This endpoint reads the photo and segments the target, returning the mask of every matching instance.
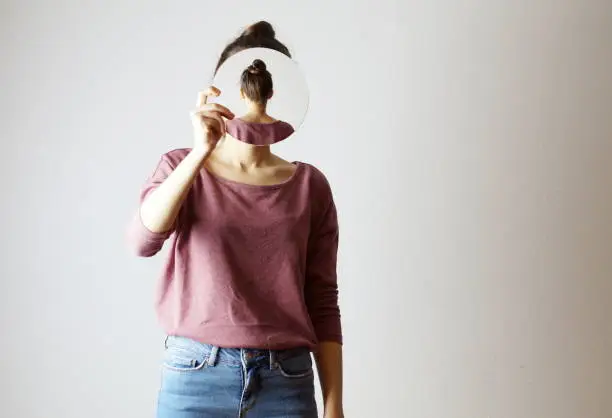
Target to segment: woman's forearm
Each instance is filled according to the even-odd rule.
[[[320,342],[315,353],[315,359],[319,375],[322,391],[325,413],[325,417],[336,418],[343,418],[342,398],[343,384],[342,349],[342,345],[336,342]]]
[[[206,151],[194,149],[184,158],[168,176],[143,202],[140,208],[140,214],[143,224],[151,231],[157,233],[165,232],[171,229],[192,184],[208,155]]]

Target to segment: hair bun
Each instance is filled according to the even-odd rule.
[[[264,21],[260,21],[254,24],[253,24],[246,28],[242,34],[242,36],[250,36],[256,38],[268,38],[275,39],[275,32],[272,26],[269,22]]]
[[[266,64],[261,60],[256,58],[253,62],[247,69],[251,74],[255,74],[255,75],[266,72],[267,68]]]

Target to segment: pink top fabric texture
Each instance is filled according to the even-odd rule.
[[[204,168],[197,175],[172,229],[165,233],[155,233],[144,227],[138,209],[128,229],[128,242],[134,252],[143,257],[154,256],[169,239],[169,252],[165,260],[155,307],[162,327],[167,334],[191,338],[204,343],[229,348],[281,349],[299,347],[314,348],[319,341],[342,341],[336,270],[338,227],[336,209],[330,187],[324,175],[314,167],[305,163],[296,163],[297,167],[292,177],[282,184],[266,186],[249,185],[218,177]],[[157,167],[141,189],[140,203],[172,172],[191,149],[177,149],[162,155]]]
[[[269,145],[279,142],[287,138],[294,133],[294,128],[288,123],[280,120],[272,123],[263,123],[247,122],[237,118],[226,121],[226,131],[233,137],[241,141],[249,144],[258,146]]]

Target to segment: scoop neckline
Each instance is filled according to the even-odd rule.
[[[215,180],[220,182],[242,187],[254,189],[274,189],[281,188],[286,185],[292,182],[298,175],[298,173],[301,169],[304,164],[298,161],[293,161],[292,164],[296,166],[294,171],[292,175],[282,182],[280,183],[265,185],[259,185],[246,183],[233,180],[220,176],[212,172],[204,164],[203,167],[204,171],[211,177]]]

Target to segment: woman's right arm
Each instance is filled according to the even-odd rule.
[[[194,147],[174,168],[166,156],[162,156],[157,168],[143,189],[139,209],[128,231],[128,238],[131,246],[137,255],[147,257],[156,254],[161,248],[164,242],[175,228],[179,212],[192,185],[207,158],[214,149],[218,141],[225,133],[225,124],[222,117],[230,119],[234,117],[233,113],[223,106],[216,104],[206,104],[207,95],[219,96],[220,91],[212,86],[205,92],[200,92],[198,98],[198,108],[192,114],[192,119],[194,130]]]
[[[140,214],[143,225],[151,232],[160,234],[165,233],[170,231],[175,223],[177,216],[184,201],[190,189],[208,154],[205,150],[193,149],[187,155],[169,174],[166,179],[147,196],[142,203],[140,207]]]

